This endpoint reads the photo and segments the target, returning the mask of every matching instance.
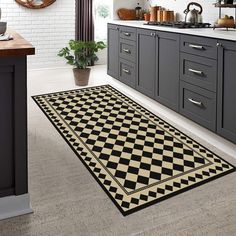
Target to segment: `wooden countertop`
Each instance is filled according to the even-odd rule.
[[[27,41],[20,35],[16,32],[10,29],[8,29],[6,33],[11,35],[13,36],[13,40],[5,41],[0,41],[0,57],[11,56],[17,56],[34,55],[35,53],[35,49],[32,44]]]

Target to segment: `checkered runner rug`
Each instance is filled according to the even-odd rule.
[[[132,213],[140,209],[202,184],[236,170],[233,166],[161,119],[109,85],[35,96],[33,98],[38,105],[101,186],[124,215]]]

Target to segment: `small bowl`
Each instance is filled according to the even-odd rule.
[[[0,22],[0,35],[3,34],[5,34],[7,27],[7,22]]]

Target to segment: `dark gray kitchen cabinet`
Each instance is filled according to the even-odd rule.
[[[0,74],[1,72],[0,80],[0,105],[1,109],[0,124],[0,148],[1,152],[0,157],[0,171],[1,175],[0,182],[0,191],[4,192],[7,191],[11,191],[13,188],[14,180],[14,176],[13,169],[14,161],[12,157],[13,155],[13,126],[12,111],[13,97],[12,90],[13,82],[12,75],[13,71],[11,67],[4,67],[0,66]]]
[[[179,102],[179,34],[159,32],[158,34],[157,49],[156,48],[158,58],[156,67],[158,67],[157,81],[156,86],[156,100],[170,108],[178,112]]]
[[[108,42],[108,74],[118,79],[122,82],[134,88],[144,94],[203,126],[235,143],[236,143],[236,76],[236,42],[197,36],[167,32],[157,30],[131,27],[108,24],[109,40],[113,42]]]
[[[213,131],[215,131],[216,127],[216,95],[215,93],[194,85],[187,83],[183,81],[180,81],[180,113],[184,115],[192,120]]]
[[[117,79],[119,79],[119,26],[111,24],[108,24],[108,33],[107,31],[108,37],[108,62],[107,71],[108,75],[109,75]]]
[[[174,110],[178,111],[179,97],[179,35],[177,34],[160,32],[149,30],[138,30],[137,49],[137,89],[141,92],[163,104]]]
[[[0,57],[0,106],[1,110],[0,123],[0,166],[0,171],[1,175],[0,182],[0,197],[12,195],[20,195],[28,192],[27,163],[27,106],[26,83],[26,56],[19,56],[17,57]]]
[[[155,90],[157,74],[157,56],[158,52],[157,47],[158,39],[156,36],[156,32],[151,30],[148,30],[138,29],[137,34],[137,65],[136,86],[137,90],[148,96],[152,98],[155,98]]]
[[[218,44],[218,88],[217,95],[218,93],[217,102],[217,133],[226,138],[236,143],[236,65],[236,43],[228,41],[219,41]]]

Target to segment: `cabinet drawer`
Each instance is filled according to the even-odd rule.
[[[217,48],[216,43],[217,45],[217,40],[201,37],[193,36],[189,36],[181,35],[181,40],[180,49],[183,53],[184,52],[196,55],[210,58],[215,59],[217,59]]]
[[[131,40],[136,41],[136,29],[131,27],[127,27],[121,26],[120,29],[120,38]]]
[[[217,62],[214,60],[184,53],[181,53],[180,60],[181,65],[180,76],[181,80],[183,80],[187,82],[201,87],[212,91],[216,91],[217,77]]]
[[[122,39],[120,39],[119,56],[124,59],[127,60],[132,61],[130,62],[135,62],[136,58],[136,42],[131,41]]]
[[[122,59],[120,59],[119,66],[119,77],[120,81],[132,87],[135,87],[135,75],[136,73],[135,64]]]
[[[198,87],[187,83],[181,80],[180,85],[180,113],[207,128],[213,131],[217,130],[216,129],[216,94],[207,90]]]

